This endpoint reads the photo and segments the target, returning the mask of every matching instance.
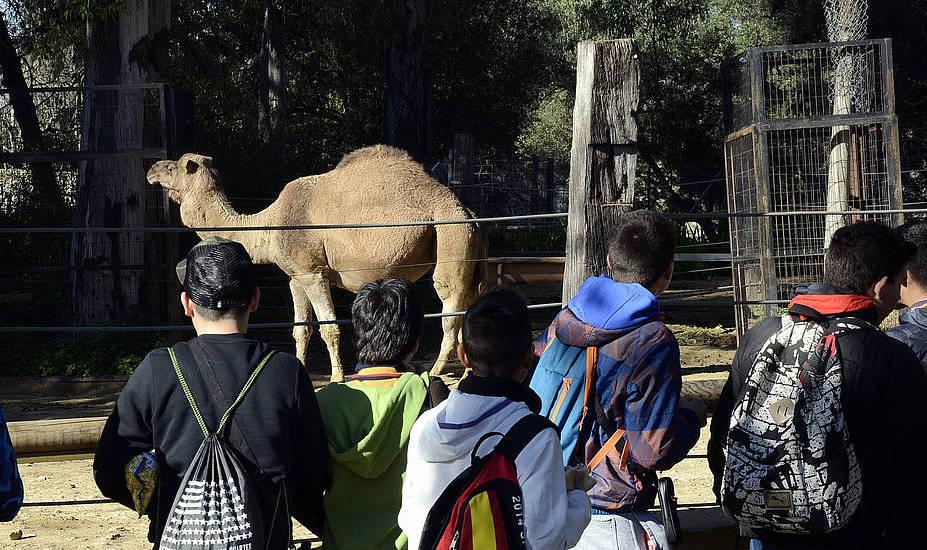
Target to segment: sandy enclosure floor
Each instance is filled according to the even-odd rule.
[[[147,520],[137,518],[134,512],[115,504],[98,504],[61,505],[65,501],[82,501],[103,499],[92,480],[90,457],[71,461],[22,463],[20,467],[25,486],[27,504],[47,504],[42,506],[27,505],[13,522],[0,525],[0,548],[19,550],[49,550],[83,548],[95,549],[118,548],[143,550],[151,547],[147,542]],[[681,505],[713,503],[710,475],[704,454],[709,431],[704,428],[698,445],[692,451],[694,457],[686,459],[668,473],[674,480]],[[10,540],[9,533],[21,529],[25,537],[21,540]],[[309,537],[308,531],[299,526],[295,534],[297,539]]]

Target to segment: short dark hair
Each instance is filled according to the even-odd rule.
[[[194,310],[196,315],[206,321],[210,322],[214,322],[226,319],[233,318],[238,319],[248,312],[248,307],[246,307],[215,309],[207,308],[199,305],[191,301]]]
[[[637,210],[620,215],[617,223],[613,228],[609,239],[608,252],[611,278],[617,281],[629,283],[638,283],[648,288],[659,280],[673,262],[676,244],[676,224],[657,212],[645,210]]]
[[[918,284],[923,285],[927,284],[927,219],[919,218],[913,218],[897,228],[896,233],[907,243],[916,248],[907,266],[908,273]]]
[[[902,271],[914,252],[914,247],[902,240],[896,232],[886,225],[873,221],[859,221],[840,228],[834,233],[826,253],[824,265],[824,282],[840,287],[857,294],[866,294],[873,285],[886,276],[893,282]]]
[[[518,369],[531,348],[532,342],[530,317],[525,301],[511,290],[497,289],[488,292],[478,299],[468,310],[464,318],[463,329],[463,346],[472,368],[477,375],[482,376],[511,377]]]
[[[387,278],[363,285],[357,294],[351,309],[354,334],[354,342],[359,362],[368,364],[381,363],[398,363],[405,360],[418,344],[421,335],[423,315],[420,305],[411,292],[411,286],[406,280],[399,278]]]

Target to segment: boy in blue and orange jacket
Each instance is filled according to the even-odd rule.
[[[655,501],[655,471],[668,469],[683,459],[698,440],[700,427],[705,426],[706,408],[700,400],[680,399],[681,375],[678,343],[661,319],[656,296],[666,290],[672,277],[676,230],[674,223],[654,211],[636,211],[623,215],[611,235],[608,254],[609,276],[590,277],[535,345],[541,356],[530,385],[543,399],[542,413],[559,425],[566,464],[587,464],[597,483],[590,493],[593,509],[592,521],[576,548],[612,548],[616,539],[620,548],[667,548],[660,522],[646,511]]]

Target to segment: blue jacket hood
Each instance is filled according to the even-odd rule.
[[[927,330],[927,309],[919,308],[915,309],[911,309],[901,315],[900,320],[902,324],[910,324],[915,326],[922,330]]]
[[[927,308],[917,308],[909,310],[901,315],[899,325],[885,332],[893,338],[902,342],[911,348],[915,353],[923,364],[927,367]]]
[[[598,329],[613,331],[622,331],[639,326],[655,319],[659,314],[659,307],[656,297],[648,290],[639,284],[617,282],[606,276],[596,276],[586,280],[574,298],[569,302],[568,307],[579,320]]]

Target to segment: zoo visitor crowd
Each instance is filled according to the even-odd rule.
[[[292,517],[318,535],[328,549],[669,548],[680,535],[670,480],[657,474],[678,464],[695,445],[708,414],[704,402],[683,396],[679,345],[661,316],[658,298],[671,284],[676,238],[675,224],[654,211],[625,213],[612,229],[608,247],[608,273],[588,279],[546,330],[534,339],[526,302],[510,289],[486,291],[465,313],[458,355],[467,373],[452,391],[440,377],[416,373],[410,366],[420,343],[424,315],[406,280],[386,279],[363,285],[350,309],[358,364],[353,375],[316,391],[300,361],[246,335],[249,317],[261,301],[250,257],[240,243],[212,237],[195,246],[177,268],[184,289],[179,301],[198,333],[194,339],[150,352],[131,376],[103,430],[92,470],[101,493],[150,518],[149,539],[158,548],[286,548],[292,543]],[[924,547],[919,525],[926,478],[921,464],[927,452],[927,222],[910,222],[896,230],[874,222],[858,222],[836,230],[828,246],[822,280],[799,285],[787,308],[755,325],[741,340],[710,427],[709,458],[717,498],[753,549],[867,549]],[[23,500],[23,487],[0,412],[0,521],[12,520]],[[885,333],[877,326],[893,311],[906,305],[901,324]]]

